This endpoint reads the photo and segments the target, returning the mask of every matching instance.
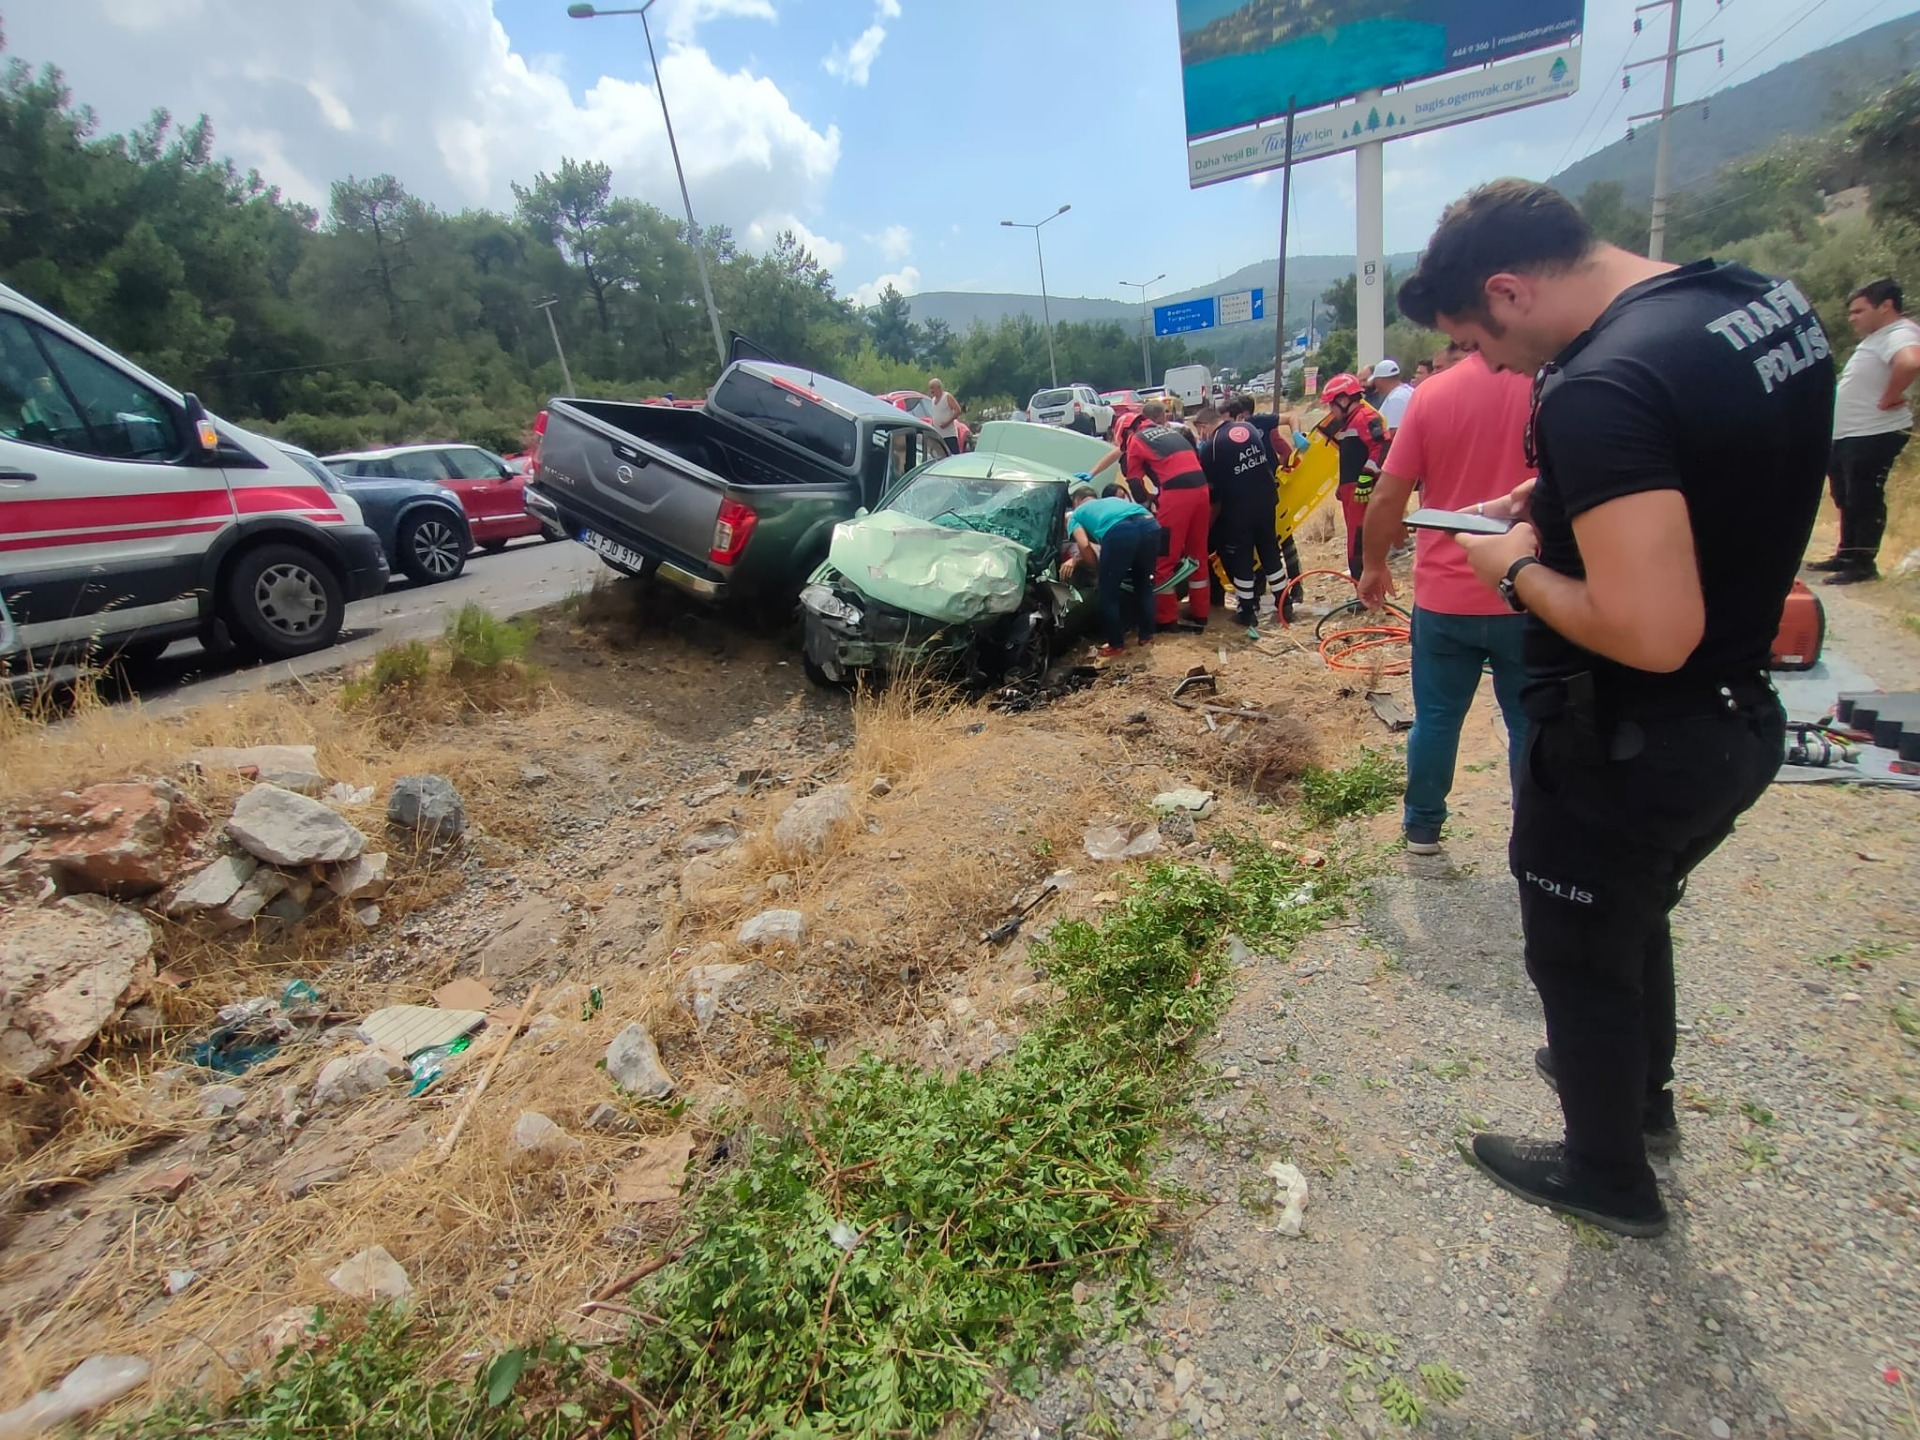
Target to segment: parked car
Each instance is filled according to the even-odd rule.
[[[502,457],[474,445],[443,444],[406,446],[325,456],[323,463],[345,479],[400,479],[443,486],[456,496],[465,514],[473,543],[485,551],[498,552],[514,538],[543,533],[539,520],[528,513],[524,500],[525,476],[516,474]]]
[[[825,556],[834,524],[873,504],[905,473],[948,450],[932,427],[870,394],[805,368],[754,360],[731,363],[701,408],[684,409],[580,398],[552,400],[527,496],[528,508],[582,541],[622,573],[659,579],[702,598],[791,605],[806,577]]]
[[[1176,399],[1184,409],[1194,409],[1206,401],[1212,378],[1207,366],[1200,364],[1171,367],[1164,375],[1164,386],[1166,393]]]
[[[1113,410],[1115,422],[1127,415],[1138,413],[1143,403],[1134,389],[1121,389],[1101,393],[1099,399]]]
[[[270,441],[212,416],[192,394],[179,392],[17,292],[0,285],[0,587],[10,619],[0,657],[10,670],[103,654],[145,659],[179,638],[198,636],[210,649],[239,648],[274,659],[302,655],[334,643],[347,603],[382,591],[390,570],[379,543],[350,498],[330,492]]]
[[[473,542],[458,497],[448,488],[428,482],[379,477],[347,478],[333,473],[309,451],[284,442],[276,442],[292,459],[331,491],[348,497],[358,507],[367,525],[378,535],[391,568],[422,584],[451,580],[462,573]]]
[[[921,392],[907,391],[881,393],[877,398],[892,404],[917,418],[931,423],[932,401],[930,397]],[[959,451],[971,450],[973,443],[973,427],[964,421],[957,421],[956,428]]]
[[[1138,388],[1134,393],[1141,407],[1151,401],[1157,400],[1166,403],[1170,398],[1164,387],[1155,386]]]
[[[1091,386],[1075,384],[1067,386],[1045,389],[1035,393],[1027,405],[1027,418],[1035,423],[1066,428],[1088,435],[1105,436],[1111,432],[1115,415],[1114,408],[1104,402]]]

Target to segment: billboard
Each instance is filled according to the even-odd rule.
[[[1188,139],[1246,126],[1284,114],[1290,98],[1299,111],[1330,104],[1372,89],[1389,88],[1572,41],[1582,29],[1585,0],[1177,0]]]
[[[1382,100],[1345,105],[1296,118],[1292,159],[1296,164],[1351,149],[1363,143],[1393,139],[1573,95],[1579,87],[1581,48],[1575,46],[1456,74],[1406,88]],[[1190,141],[1188,148],[1190,189],[1279,168],[1285,161],[1285,124],[1283,119],[1231,134]]]

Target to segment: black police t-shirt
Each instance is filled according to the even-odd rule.
[[[1792,281],[1774,281],[1742,266],[1703,261],[1641,283],[1624,292],[1549,368],[1538,412],[1539,480],[1531,506],[1545,564],[1564,575],[1585,578],[1571,522],[1585,512],[1625,495],[1677,488],[1689,509],[1705,604],[1704,637],[1680,670],[1670,674],[1641,671],[1589,652],[1532,618],[1525,634],[1525,657],[1532,676],[1561,677],[1590,670],[1601,693],[1670,694],[1764,669],[1820,503],[1834,406],[1835,376],[1827,339],[1809,302]]]

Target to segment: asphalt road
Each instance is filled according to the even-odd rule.
[[[400,577],[382,595],[349,605],[341,641],[324,651],[292,661],[245,665],[209,655],[195,641],[178,642],[138,680],[138,691],[144,702],[186,705],[258,689],[291,678],[336,670],[401,640],[439,636],[449,615],[471,601],[504,618],[557,603],[570,593],[587,588],[605,568],[599,558],[571,540],[548,544],[535,538],[519,540],[497,554],[475,554],[457,580],[423,586]]]

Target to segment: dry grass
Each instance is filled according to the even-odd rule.
[[[1322,749],[1314,729],[1293,716],[1280,716],[1271,720],[1227,722],[1236,726],[1234,733],[1199,751],[1205,771],[1219,780],[1269,799],[1289,793],[1305,773],[1321,763]]]

